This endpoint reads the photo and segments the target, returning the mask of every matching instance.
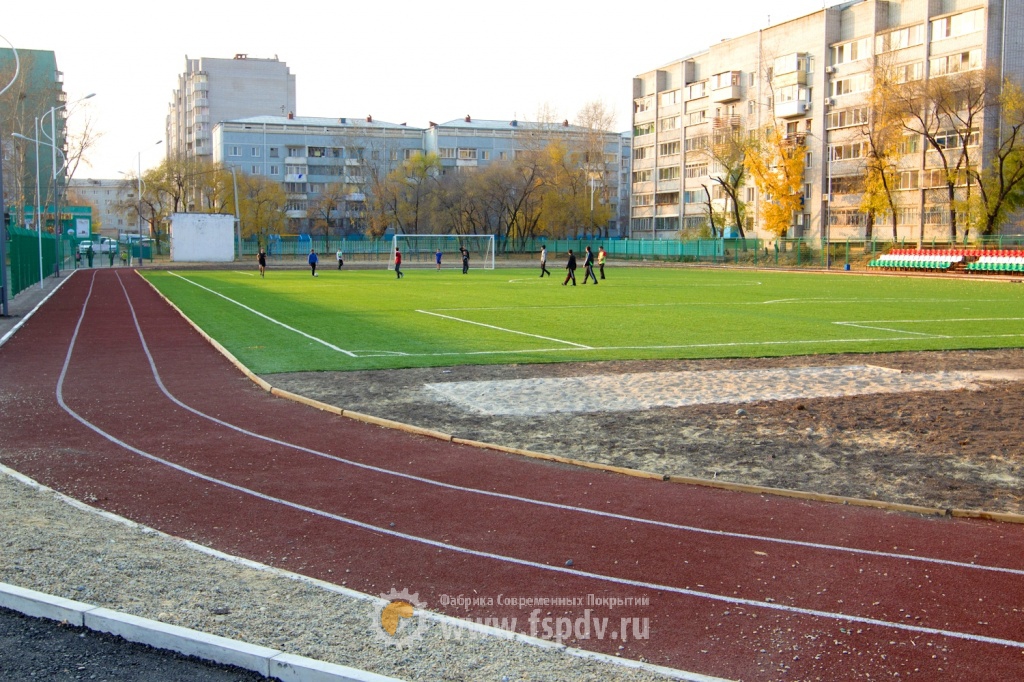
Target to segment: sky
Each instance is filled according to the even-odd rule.
[[[297,116],[362,117],[417,127],[458,119],[535,120],[542,108],[572,122],[585,104],[599,100],[616,116],[616,131],[630,129],[632,78],[718,42],[819,10],[836,0],[718,0],[714,2],[656,0],[601,9],[593,0],[519,0],[515,3],[454,1],[426,3],[397,0],[381,3],[351,0],[245,3],[210,0],[185,7],[111,0],[51,0],[45,3],[9,2],[0,13],[0,46],[54,51],[69,103],[95,92],[95,97],[69,106],[68,124],[72,135],[85,117],[101,135],[76,173],[75,178],[117,178],[141,165],[143,171],[161,163],[168,106],[187,57],[231,58],[238,53],[284,61],[296,78]]]

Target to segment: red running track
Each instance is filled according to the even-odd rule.
[[[726,678],[842,680],[896,675],[926,680],[1007,680],[1024,678],[1024,526],[933,518],[680,485],[552,464],[426,438],[350,420],[271,396],[247,380],[133,272],[78,271],[0,351],[0,402],[4,429],[0,461],[59,491],[165,532],[230,553],[373,594],[408,589],[432,610],[469,618],[515,618],[518,632],[545,636],[544,618],[590,619],[591,631],[562,639],[568,645]],[[509,603],[508,599],[557,598],[584,602],[541,609]],[[636,598],[648,603],[615,608],[587,605],[588,594],[597,600]],[[456,606],[457,595],[506,600],[501,605]],[[625,642],[620,635],[622,617],[630,619]],[[603,617],[611,623],[599,638]]]

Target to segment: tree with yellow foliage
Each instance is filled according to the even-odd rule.
[[[764,229],[778,238],[784,237],[794,222],[794,215],[802,209],[806,146],[799,137],[786,138],[778,125],[766,129],[751,145],[745,158],[745,165],[764,199],[762,203],[761,218]]]

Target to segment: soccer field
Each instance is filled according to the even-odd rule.
[[[387,270],[325,270],[315,279],[305,270],[271,271],[265,279],[250,271],[145,271],[144,276],[198,325],[256,373],[397,368],[431,366],[673,358],[752,357],[831,353],[1024,347],[1024,286],[1001,281],[711,269],[618,267],[599,285],[561,286],[563,270],[542,279],[536,270],[472,270],[467,276],[458,271],[411,270],[401,281]]]

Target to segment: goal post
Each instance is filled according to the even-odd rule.
[[[402,251],[402,268],[437,267],[436,254],[441,251],[441,267],[445,269],[462,268],[462,255],[459,247],[464,248],[469,252],[470,268],[495,269],[495,239],[494,235],[416,234],[394,234],[389,269],[393,270],[396,250]]]

